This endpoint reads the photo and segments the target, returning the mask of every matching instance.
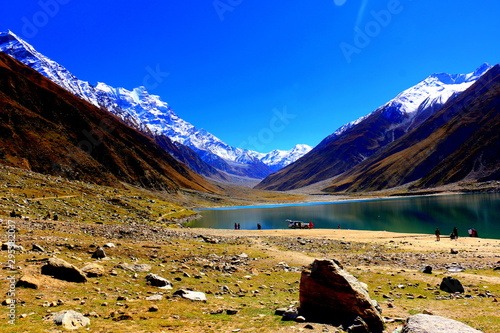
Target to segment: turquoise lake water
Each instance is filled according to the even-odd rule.
[[[257,223],[261,224],[263,229],[287,229],[286,219],[299,220],[306,222],[313,221],[315,228],[335,229],[340,225],[342,229],[369,230],[433,234],[436,227],[440,228],[442,236],[450,234],[454,226],[458,228],[459,236],[466,237],[468,228],[476,228],[480,237],[500,239],[500,194],[464,194],[460,195],[445,195],[357,201],[271,206],[237,207],[206,210],[200,210],[201,218],[190,223],[190,227],[233,229],[235,223],[239,223],[242,229],[257,229]]]

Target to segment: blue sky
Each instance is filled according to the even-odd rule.
[[[289,149],[297,143],[315,145],[342,125],[368,113],[434,72],[471,73],[484,62],[500,63],[500,2],[496,0],[469,1],[401,0],[327,0],[304,1],[292,0],[199,0],[189,1],[167,0],[136,1],[86,0],[48,0],[32,1],[18,0],[3,3],[0,15],[0,31],[11,30],[31,43],[36,49],[66,67],[81,79],[94,83],[105,82],[113,86],[130,89],[143,85],[170,104],[177,114],[197,127],[204,128],[229,144],[264,152],[274,149]]]

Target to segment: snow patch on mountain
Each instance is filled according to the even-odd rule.
[[[36,70],[57,84],[81,98],[101,108],[106,109],[119,117],[133,127],[149,135],[164,134],[172,140],[187,146],[206,157],[206,160],[215,160],[208,155],[213,154],[225,160],[239,164],[243,167],[261,163],[275,170],[293,162],[312,148],[305,145],[299,145],[288,151],[273,151],[267,154],[263,154],[248,150],[230,146],[204,129],[199,129],[181,118],[173,111],[167,103],[161,100],[160,96],[149,94],[144,87],[139,87],[130,91],[124,88],[115,88],[103,83],[98,83],[96,87],[85,81],[80,80],[71,73],[67,69],[38,52],[29,44],[10,31],[6,33],[0,33],[0,51],[6,53]]]
[[[341,135],[349,129],[354,127],[380,110],[385,109],[404,115],[410,120],[419,114],[419,110],[426,109],[430,107],[443,105],[450,99],[456,96],[467,89],[492,67],[490,64],[484,63],[472,73],[466,74],[459,74],[437,73],[431,75],[416,85],[398,94],[395,98],[383,105],[373,112],[344,125],[335,131],[329,138],[330,139]]]

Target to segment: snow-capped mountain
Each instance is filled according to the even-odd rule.
[[[393,142],[420,125],[441,109],[448,102],[453,100],[469,88],[491,68],[489,64],[484,64],[471,74],[449,74],[443,73],[431,75],[416,85],[404,91],[388,102],[371,113],[341,127],[325,139],[302,158],[263,180],[256,188],[274,190],[286,190],[295,189],[337,176],[349,170],[383,149]]]
[[[251,153],[267,165],[271,166],[275,171],[277,171],[290,164],[294,162],[312,150],[312,147],[302,144],[298,144],[288,151],[280,150],[273,150],[267,154],[255,153]]]
[[[241,177],[248,177],[256,179],[261,179],[277,170],[278,166],[285,166],[301,157],[301,152],[307,152],[307,148],[298,149],[294,148],[288,152],[263,154],[230,146],[204,129],[200,129],[179,117],[159,96],[149,94],[144,87],[139,87],[132,90],[112,87],[104,83],[98,83],[96,87],[85,81],[80,80],[59,64],[38,52],[28,43],[9,31],[5,33],[0,33],[0,52],[4,52],[36,70],[57,84],[81,98],[101,108],[106,109],[119,117],[131,126],[152,137],[164,135],[176,142],[192,149],[207,163],[224,172]]]
[[[340,136],[347,130],[357,125],[380,110],[383,109],[397,110],[397,113],[407,115],[408,124],[411,124],[411,120],[417,118],[423,110],[435,109],[443,105],[451,98],[459,94],[467,89],[492,67],[490,64],[484,63],[472,73],[466,74],[459,74],[437,73],[431,75],[416,85],[402,92],[393,99],[380,107],[372,113],[362,117],[343,126],[336,130],[329,138]]]

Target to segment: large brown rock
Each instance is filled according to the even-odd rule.
[[[51,276],[58,279],[70,282],[86,282],[87,278],[83,272],[75,266],[61,259],[57,258],[50,258],[47,264],[42,267],[41,272],[42,274]]]
[[[304,316],[309,321],[338,325],[342,325],[348,327],[352,325],[358,316],[368,325],[370,332],[375,333],[382,332],[384,328],[384,321],[380,313],[376,308],[368,293],[366,285],[360,282],[353,276],[343,269],[339,262],[332,260],[323,259],[321,260],[315,260],[310,267],[302,272],[300,284],[300,314]]]

